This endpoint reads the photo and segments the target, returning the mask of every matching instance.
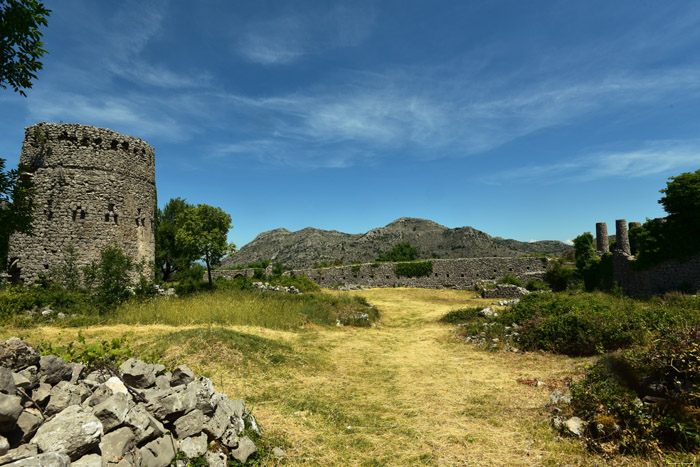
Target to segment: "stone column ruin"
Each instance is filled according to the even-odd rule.
[[[609,252],[609,238],[608,234],[607,225],[605,222],[596,223],[596,249],[597,253],[602,254]]]
[[[35,281],[40,273],[63,266],[70,248],[74,248],[76,266],[80,268],[100,259],[101,250],[115,245],[134,261],[154,262],[155,245],[153,220],[156,196],[155,179],[155,157],[153,148],[142,140],[106,129],[76,124],[39,123],[26,129],[20,162],[28,168],[36,189],[33,227],[34,235],[15,234],[10,239],[8,262],[12,279],[31,283]]]
[[[631,248],[630,246],[626,219],[617,219],[616,222],[616,236],[617,250],[623,254],[631,257]]]

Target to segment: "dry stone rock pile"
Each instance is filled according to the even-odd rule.
[[[231,400],[224,394],[215,392],[211,381],[204,377],[197,378],[185,364],[171,372],[165,372],[165,366],[130,359],[120,366],[119,371],[93,371],[87,374],[84,365],[67,362],[56,356],[42,356],[27,343],[17,338],[0,341],[0,466],[142,466],[155,467],[171,465],[179,450],[189,458],[205,456],[210,466],[226,466],[231,457],[243,463],[257,450],[254,442],[242,433],[246,428],[259,433],[256,422],[241,400]],[[186,461],[177,461],[186,466]]]
[[[530,293],[527,289],[517,286],[510,284],[498,284],[495,289],[482,289],[482,298],[510,298],[515,299],[520,298]]]

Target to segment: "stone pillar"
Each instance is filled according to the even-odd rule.
[[[642,223],[640,222],[630,222],[629,224],[629,228],[630,230],[635,227],[641,227],[642,225]]]
[[[596,251],[601,254],[609,252],[609,238],[608,234],[607,225],[605,222],[596,223]]]
[[[617,219],[616,222],[616,233],[617,251],[629,256],[631,255],[631,251],[627,227],[627,223],[625,219]]]

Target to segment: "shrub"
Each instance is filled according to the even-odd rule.
[[[467,308],[450,311],[439,319],[439,322],[450,324],[459,324],[468,323],[473,321],[479,317],[479,312],[484,308],[480,307],[474,307],[472,308]]]
[[[176,278],[178,282],[175,288],[177,295],[194,293],[203,290],[208,289],[208,283],[204,282],[203,277],[207,269],[202,264],[193,264],[188,268],[181,271],[177,274]]]
[[[522,281],[513,275],[509,273],[505,273],[501,280],[500,279],[499,284],[506,284],[518,286],[518,287],[522,287]]]
[[[390,262],[399,262],[414,261],[417,257],[417,249],[408,242],[403,242],[394,246],[390,251],[382,253],[378,256],[377,261]]]
[[[567,266],[563,259],[552,262],[550,267],[547,271],[545,279],[554,291],[563,291],[568,289],[574,285],[576,281],[576,270],[569,266]]]
[[[527,290],[532,292],[537,291],[542,291],[549,290],[549,286],[543,281],[539,279],[531,279],[524,285]]]
[[[98,284],[96,292],[96,297],[99,304],[105,308],[111,308],[128,299],[132,294],[129,288],[131,286],[130,273],[135,269],[132,261],[119,247],[113,246],[105,249],[101,252],[100,261],[97,268],[97,280]]]
[[[433,269],[433,263],[430,261],[420,261],[418,262],[410,262],[400,263],[396,264],[394,271],[397,276],[409,277],[413,277],[428,276],[432,273]]]

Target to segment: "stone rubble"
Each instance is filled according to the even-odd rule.
[[[264,282],[253,282],[253,287],[260,290],[276,291],[280,291],[292,294],[303,294],[294,286],[273,286],[267,282],[263,283]]]
[[[247,429],[259,434],[258,425],[242,400],[231,400],[223,393],[215,393],[212,382],[206,377],[197,378],[187,366],[181,365],[172,372],[165,372],[165,366],[130,359],[122,364],[116,374],[94,371],[87,374],[83,365],[72,364],[54,356],[42,356],[26,342],[15,337],[0,341],[0,466],[136,466],[163,467],[171,465],[179,451],[189,458],[204,456],[213,465],[227,465],[230,458],[245,463],[257,450],[254,442],[242,433]],[[182,459],[176,465],[188,465]]]
[[[482,289],[482,298],[505,298],[518,299],[530,293],[527,289],[515,285],[509,284],[499,284],[493,289]]]

